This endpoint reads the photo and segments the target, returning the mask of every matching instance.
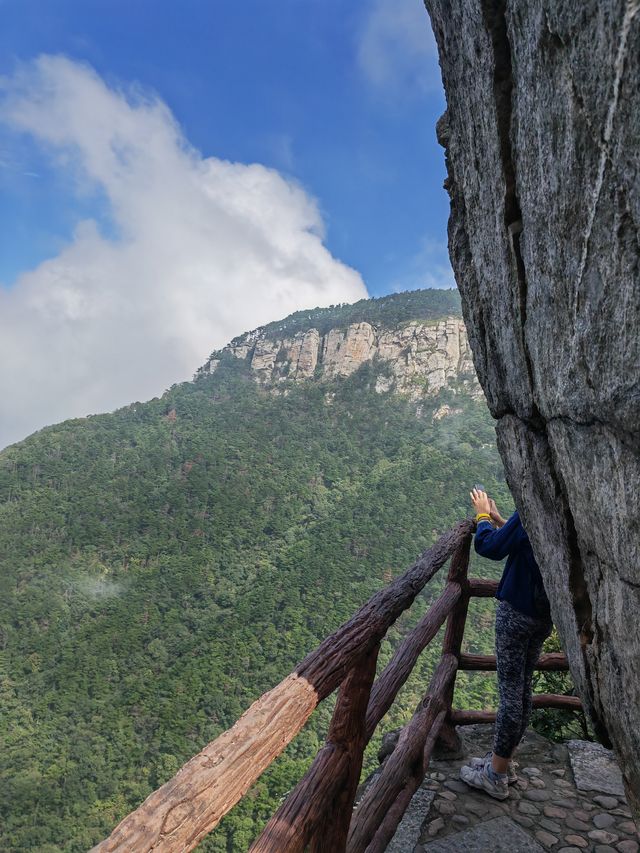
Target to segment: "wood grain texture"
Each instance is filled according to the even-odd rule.
[[[257,778],[300,730],[318,703],[317,693],[307,681],[294,673],[251,705],[234,726],[208,745],[188,762],[173,778],[147,798],[140,807],[121,822],[108,838],[94,847],[92,853],[140,853],[144,851],[168,852],[192,850],[245,793]]]
[[[329,734],[329,741],[341,745],[347,751],[349,758],[347,778],[343,781],[335,801],[322,804],[323,809],[320,821],[316,825],[309,849],[309,853],[324,853],[328,850],[344,853],[357,789],[361,773],[364,750],[370,738],[367,732],[366,718],[372,684],[376,673],[376,664],[379,647],[363,663],[355,667],[342,685],[341,690],[346,696],[347,702],[338,701]]]
[[[425,743],[422,762],[419,766],[419,771],[411,774],[382,821],[370,844],[366,847],[366,853],[384,853],[396,830],[414,794],[419,787],[426,773],[435,744],[440,735],[442,726],[447,716],[447,709],[442,709],[433,722]]]
[[[460,656],[469,604],[469,593],[468,570],[471,540],[471,532],[463,538],[454,554],[450,566],[448,576],[449,583],[458,583],[461,588],[461,596],[448,617],[443,642],[443,655],[454,655],[457,663]],[[453,755],[460,751],[460,740],[450,719],[455,686],[456,672],[444,691],[443,698],[447,716],[440,730],[441,738],[438,746],[441,752],[448,752]]]
[[[468,571],[471,536],[469,532],[461,541],[453,554],[448,575],[448,582],[460,584],[461,590],[461,596],[448,616],[443,644],[443,655],[452,654],[459,658],[463,638],[469,602],[467,570]],[[453,690],[453,684],[450,688],[452,694]]]

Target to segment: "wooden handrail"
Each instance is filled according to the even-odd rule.
[[[495,596],[497,581],[467,576],[473,520],[465,520],[443,535],[412,567],[373,597],[299,664],[280,684],[254,702],[233,727],[214,740],[115,828],[111,835],[93,849],[92,853],[173,853],[191,850],[212,830],[301,729],[319,702],[340,687],[325,746],[251,847],[251,853],[326,853],[383,853],[416,789],[422,782],[437,739],[447,747],[457,744],[456,725],[495,721],[495,712],[451,710],[457,670],[496,670],[495,656],[461,653],[469,598]],[[397,746],[353,813],[353,804],[365,746],[410,674],[418,658],[446,620],[442,657],[423,700],[401,734]],[[451,556],[451,564],[444,589],[413,630],[404,639],[375,683],[376,658],[381,641],[391,625]],[[548,694],[533,696],[534,707],[581,709],[579,697]],[[556,671],[567,670],[566,656],[555,652],[541,657],[537,669]]]
[[[389,628],[474,528],[474,521],[466,519],[444,534],[405,573],[375,595],[348,621],[327,638],[280,684],[254,702],[235,724],[186,763],[174,777],[153,793],[115,828],[109,837],[94,847],[91,853],[171,853],[191,850],[216,826],[302,728],[317,705],[337,688],[351,669],[377,646]]]

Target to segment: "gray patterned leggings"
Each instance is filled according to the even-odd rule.
[[[495,629],[499,703],[495,727],[494,752],[497,756],[505,758],[510,757],[523,736],[530,718],[532,706],[532,675],[544,642],[553,629],[549,621],[531,617],[515,609],[507,601],[500,601],[497,608]]]

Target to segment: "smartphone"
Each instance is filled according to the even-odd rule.
[[[483,485],[476,483],[473,488],[476,490],[486,492],[487,491],[484,485]]]

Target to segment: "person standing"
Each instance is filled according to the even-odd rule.
[[[495,504],[482,489],[474,488],[470,494],[476,513],[477,528],[474,543],[477,554],[496,561],[508,558],[496,593],[498,601],[495,626],[495,643],[499,697],[499,705],[496,719],[493,750],[483,758],[474,758],[460,770],[460,778],[471,786],[485,791],[496,799],[508,798],[508,785],[517,780],[512,757],[527,728],[532,710],[532,676],[544,642],[552,630],[549,602],[532,548],[517,511],[506,522],[499,514]]]

